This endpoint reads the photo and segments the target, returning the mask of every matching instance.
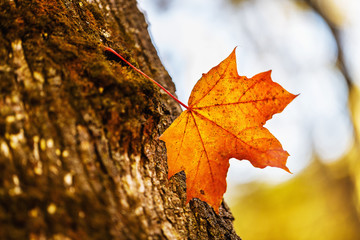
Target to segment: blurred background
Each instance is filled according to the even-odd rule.
[[[237,45],[237,59],[239,75],[250,77],[258,73],[272,69],[272,78],[291,93],[300,94],[283,112],[267,122],[266,126],[290,154],[287,165],[293,174],[274,168],[256,169],[247,161],[230,160],[230,167],[227,179],[228,187],[225,198],[234,215],[236,231],[245,240],[260,239],[318,239],[360,239],[360,90],[360,0],[156,0],[139,0],[139,7],[146,15],[151,36],[163,63],[176,84],[178,98],[186,103],[194,85],[201,76],[228,56]]]

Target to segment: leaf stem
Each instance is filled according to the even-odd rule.
[[[118,57],[122,60],[137,72],[146,78],[151,81],[163,90],[171,97],[181,105],[187,109],[189,109],[190,108],[178,99],[161,85],[153,79],[139,69],[134,66],[119,54],[116,51],[109,47],[104,46],[104,50],[112,53]]]

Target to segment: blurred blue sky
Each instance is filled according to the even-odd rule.
[[[279,139],[283,146],[290,154],[287,165],[294,174],[289,174],[283,170],[274,168],[256,169],[247,161],[231,160],[228,176],[229,187],[235,184],[255,180],[278,182],[288,179],[300,172],[308,165],[314,153],[326,161],[336,160],[350,148],[353,137],[353,131],[347,107],[347,86],[341,73],[336,67],[337,51],[336,44],[326,23],[315,13],[290,0],[259,0],[245,1],[234,6],[227,1],[215,0],[175,0],[171,1],[161,0],[139,0],[139,7],[146,15],[151,36],[163,63],[176,85],[178,98],[186,103],[193,87],[202,75],[218,64],[229,55],[233,48],[237,46],[238,74],[250,77],[258,73],[272,69],[272,78],[291,93],[300,94],[283,112],[267,122],[266,127]],[[357,84],[360,84],[360,17],[360,1],[356,0],[335,1],[328,0],[340,15],[336,17],[344,29],[341,34],[347,61],[351,75]]]

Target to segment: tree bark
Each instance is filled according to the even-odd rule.
[[[185,174],[179,173],[168,181],[165,144],[158,140],[159,136],[181,112],[180,106],[152,83],[121,62],[117,62],[109,55],[104,55],[103,46],[111,47],[174,93],[175,87],[159,59],[150,39],[144,17],[137,7],[135,0],[2,0],[0,4],[0,159],[0,239],[239,239],[232,226],[233,216],[224,202],[218,216],[208,204],[195,199],[186,205],[186,193]]]

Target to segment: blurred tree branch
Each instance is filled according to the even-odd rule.
[[[341,41],[341,28],[333,21],[332,21],[330,17],[320,5],[321,4],[319,0],[296,0],[304,3],[319,15],[323,19],[330,29],[336,43],[337,48],[338,52],[337,61],[337,66],[343,75],[348,88],[349,98],[348,100],[350,105],[349,106],[351,114],[353,115],[352,120],[352,125],[355,131],[353,135],[354,141],[354,145],[355,147],[359,145],[359,135],[358,137],[359,130],[357,126],[354,121],[354,111],[355,107],[353,105],[357,103],[351,102],[351,99],[353,99],[352,95],[356,95],[356,91],[354,91],[354,85],[346,64],[344,54],[343,45]]]
[[[338,53],[337,60],[337,65],[339,69],[343,75],[345,79],[349,91],[349,93],[353,86],[353,83],[345,62],[344,55],[343,46],[341,42],[341,29],[332,21],[328,15],[324,10],[324,8],[321,8],[318,0],[298,0],[296,1],[303,2],[320,16],[325,22],[328,26],[331,31],[337,46]]]

